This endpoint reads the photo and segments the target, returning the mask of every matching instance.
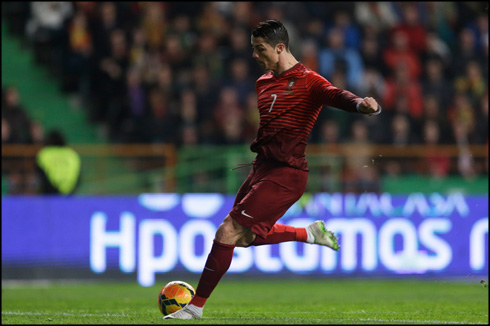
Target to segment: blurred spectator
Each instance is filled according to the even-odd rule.
[[[189,89],[185,89],[181,94],[180,103],[180,109],[182,124],[182,136],[181,144],[185,146],[188,145],[197,145],[199,141],[198,129],[197,127],[198,123],[197,118],[197,109],[196,96],[193,90]]]
[[[2,145],[31,144],[39,143],[43,131],[41,123],[31,121],[25,109],[21,104],[19,93],[15,86],[7,86],[2,88]],[[2,179],[5,178],[5,184],[9,194],[19,194],[32,193],[34,185],[32,174],[25,173],[24,168],[24,164],[20,164],[18,157],[4,157],[2,160]]]
[[[43,194],[54,194],[69,195],[75,192],[80,183],[81,175],[81,159],[77,152],[67,145],[65,138],[61,132],[57,130],[53,130],[48,133],[45,143],[45,146],[36,154],[36,172],[39,179],[40,188],[39,192]]]
[[[459,121],[458,121],[453,125],[454,137],[458,146],[459,152],[457,160],[457,165],[458,171],[463,177],[467,178],[471,178],[475,176],[475,172],[474,161],[470,150],[468,146],[469,143],[467,127]]]
[[[386,143],[400,148],[421,143],[416,130],[414,130],[411,124],[412,122],[408,115],[399,113],[392,118],[390,125],[390,129],[386,134]],[[413,173],[413,160],[407,159],[405,156],[400,158],[389,158],[386,164],[386,168],[389,175],[397,175],[401,173]]]
[[[448,101],[440,101],[436,96],[431,94],[427,94],[424,99],[424,104],[422,122],[429,120],[437,121],[439,126],[440,132],[440,140],[441,144],[449,144],[454,143],[454,139],[452,133],[452,128],[449,122],[447,112],[446,113],[447,106],[443,104]],[[414,125],[414,130],[420,135],[422,135],[422,126],[418,125]]]
[[[218,144],[242,144],[244,141],[243,136],[244,138],[243,129],[244,111],[239,102],[238,94],[235,88],[231,87],[221,89],[219,101],[214,111],[214,119],[217,130],[215,141]]]
[[[147,41],[145,33],[141,27],[137,26],[131,30],[131,43],[129,47],[129,62],[131,66],[136,68],[143,73],[145,70],[147,63],[148,54],[147,51]]]
[[[396,114],[393,118],[391,124],[391,132],[389,138],[390,139],[389,144],[393,145],[397,147],[402,147],[419,143],[419,139],[411,126],[411,121],[407,115],[401,114]]]
[[[401,8],[402,20],[395,24],[390,30],[390,34],[398,38],[403,35],[407,38],[408,48],[417,55],[419,55],[425,51],[427,46],[426,39],[426,30],[423,21],[420,16],[419,8],[426,5],[422,3],[404,2],[406,3],[398,3]]]
[[[453,2],[439,2],[436,1],[432,2],[428,2],[427,6],[429,17],[428,24],[428,28],[438,35],[443,42],[447,45],[450,51],[454,51],[456,44],[456,32],[459,19],[458,12],[457,3]]]
[[[385,80],[379,71],[370,67],[366,69],[361,82],[359,88],[358,87],[359,96],[364,97],[369,96],[375,98],[382,99],[385,92]]]
[[[122,142],[131,142],[141,143],[147,140],[141,136],[145,134],[144,130],[146,129],[145,120],[148,114],[148,100],[147,102],[148,91],[142,82],[142,74],[140,70],[134,67],[129,69],[126,75],[126,90],[124,93],[123,103],[121,109],[121,122],[117,131],[117,138]]]
[[[422,115],[423,103],[423,95],[421,86],[417,79],[412,77],[409,73],[409,69],[405,64],[401,64],[395,67],[394,76],[393,78],[388,78],[385,86],[385,92],[382,103],[383,102],[387,110],[396,111],[402,111],[409,114],[412,119],[420,119]]]
[[[157,79],[155,83],[151,85],[156,87],[166,94],[169,98],[173,99],[175,94],[177,94],[177,84],[174,78],[174,73],[171,65],[165,62],[159,68],[157,72]]]
[[[7,144],[10,142],[11,136],[11,127],[8,120],[2,116],[1,125],[2,143],[3,144]]]
[[[197,99],[198,115],[199,127],[200,143],[212,144],[214,139],[213,137],[214,131],[214,115],[213,110],[218,100],[217,95],[219,92],[217,83],[215,83],[213,79],[210,78],[208,69],[203,66],[199,65],[194,67],[192,74],[192,83],[191,87],[195,90]]]
[[[393,9],[393,6],[391,2],[355,2],[355,10],[354,12],[356,21],[360,24],[364,26],[368,25],[374,27],[377,31],[384,30],[388,30],[398,22],[398,19]]]
[[[320,126],[319,141],[320,146],[330,155],[324,156],[320,158],[322,167],[320,177],[320,189],[317,191],[330,192],[335,192],[340,191],[340,176],[338,172],[341,168],[341,160],[339,156],[339,152],[341,147],[340,140],[340,132],[338,124],[335,120],[324,120]]]
[[[189,89],[185,89],[181,94],[181,98],[180,100],[182,120],[184,124],[189,124],[189,125],[197,123],[197,109],[196,96],[193,90]]]
[[[115,29],[110,34],[111,51],[110,55],[101,59],[98,68],[98,82],[100,90],[97,94],[93,115],[94,114],[95,121],[101,122],[107,125],[110,139],[114,137],[117,129],[117,125],[120,121],[121,108],[123,107],[123,98],[121,95],[126,91],[126,72],[129,67],[129,56],[125,34],[121,29]]]
[[[475,42],[475,47],[477,51],[484,52],[485,46],[488,47],[489,30],[488,13],[488,2],[487,4],[487,13],[479,12],[477,15],[476,19],[471,19],[473,20],[468,21],[466,27],[473,33]]]
[[[339,70],[345,73],[347,83],[346,87],[351,89],[359,87],[364,70],[363,63],[359,51],[346,47],[345,45],[344,32],[338,27],[334,27],[329,31],[327,41],[327,46],[320,50],[319,65],[320,68],[319,73],[328,79],[331,79],[335,71]]]
[[[263,72],[252,57],[250,47],[250,39],[249,32],[244,28],[240,27],[236,27],[231,29],[228,35],[228,39],[227,46],[221,47],[221,54],[222,54],[225,67],[225,72],[228,77],[231,73],[231,63],[236,59],[241,59],[247,61],[249,72],[249,76],[260,76]],[[237,2],[237,4],[241,2]]]
[[[427,174],[436,178],[442,178],[447,176],[450,169],[450,158],[442,149],[437,146],[440,144],[440,130],[437,121],[432,120],[428,120],[424,122],[423,131],[423,135],[424,143],[427,145],[425,159],[420,165],[420,171],[425,174]]]
[[[30,130],[32,137],[32,143],[38,145],[38,144],[42,144],[44,141],[45,136],[44,133],[44,127],[41,122],[37,121],[32,121],[31,125]]]
[[[397,31],[392,34],[391,39],[391,44],[384,49],[383,53],[383,57],[385,61],[387,67],[393,72],[398,66],[403,65],[407,67],[410,78],[419,78],[421,71],[421,63],[418,56],[414,51],[410,49],[409,40],[406,34],[400,31]]]
[[[468,98],[473,105],[478,105],[481,98],[484,94],[488,88],[488,86],[483,76],[481,67],[477,61],[469,61],[466,66],[464,71],[460,72],[460,74],[455,77],[454,86],[455,90],[460,93],[463,93],[468,96]]]
[[[220,40],[225,34],[229,30],[227,22],[225,18],[220,13],[218,9],[218,2],[205,2],[203,5],[202,12],[197,18],[197,28],[198,32],[202,35],[208,35],[213,38]]]
[[[377,169],[372,163],[374,152],[372,146],[370,146],[370,139],[367,127],[363,120],[357,120],[352,123],[349,139],[344,143],[345,145],[342,149],[342,154],[345,158],[345,164],[343,172],[343,192],[352,192],[356,193],[369,192],[380,192],[379,175]]]
[[[197,47],[198,51],[192,58],[193,64],[194,67],[198,66],[202,66],[206,67],[209,71],[211,79],[221,83],[224,74],[224,70],[223,61],[220,53],[218,47],[218,41],[217,37],[210,33],[205,33],[207,34],[202,34],[198,41]]]
[[[479,144],[488,144],[489,131],[488,127],[489,123],[489,106],[488,87],[486,91],[482,97],[480,101],[479,109],[476,114],[476,137],[475,142]]]
[[[467,95],[459,93],[460,94],[455,94],[453,102],[448,110],[448,119],[455,133],[456,128],[462,129],[454,134],[460,137],[464,135],[469,141],[474,142],[476,126],[475,115],[475,110],[470,101]],[[458,143],[458,139],[456,137],[454,142]]]
[[[358,25],[353,22],[351,17],[352,13],[344,10],[338,10],[334,15],[334,27],[338,27],[342,31],[344,35],[345,45],[346,47],[358,50],[361,46],[362,35]]]
[[[253,60],[250,51],[250,38],[246,29],[239,27],[237,27],[230,30],[229,35],[229,44],[227,48],[228,52],[226,53],[227,65],[235,58],[248,59]]]
[[[182,128],[182,140],[181,144],[183,147],[190,146],[195,146],[199,144],[198,133],[197,129],[195,126],[189,125],[184,125]]]
[[[233,2],[232,15],[231,19],[233,20],[234,25],[242,29],[246,29],[253,28],[261,20],[258,13],[254,8],[254,3],[247,1],[240,1],[236,2]]]
[[[154,143],[176,143],[179,138],[179,132],[180,118],[178,114],[174,103],[169,98],[167,94],[158,88],[155,87],[149,90],[149,114],[144,125],[145,130],[144,134],[146,137],[145,142]]]
[[[175,35],[179,40],[180,45],[184,53],[190,53],[192,50],[196,41],[197,35],[193,28],[191,22],[191,18],[187,15],[182,14],[177,16],[170,22],[172,24],[168,28],[168,35]]]
[[[453,76],[460,74],[463,71],[465,71],[467,66],[470,61],[476,61],[480,63],[483,61],[485,61],[482,56],[477,50],[475,36],[469,28],[465,28],[459,32],[458,37],[458,41],[457,46],[455,52],[457,54],[453,59],[451,67]]]
[[[5,134],[5,139],[2,137],[4,143],[11,144],[26,144],[32,142],[31,127],[31,120],[22,104],[21,105],[18,89],[14,86],[8,86],[2,89],[2,121],[5,120],[5,124],[9,130],[9,132]]]
[[[388,75],[388,71],[387,66],[383,57],[383,50],[377,38],[377,35],[366,35],[362,40],[362,44],[360,50],[360,54],[366,70],[367,71],[368,69],[373,70],[377,73],[381,74],[383,77]]]
[[[318,62],[318,58],[319,56],[317,43],[313,40],[309,39],[305,40],[301,43],[301,48],[300,50],[301,54],[299,57],[301,62],[308,68],[314,71],[318,71],[319,69]]]
[[[254,89],[248,94],[245,106],[244,119],[244,123],[243,134],[245,143],[251,143],[255,139],[259,125],[259,121],[260,117],[257,105],[257,95]]]
[[[324,120],[321,126],[319,143],[324,144],[335,152],[338,150],[340,143],[340,132],[338,124],[335,120]],[[336,148],[337,150],[333,150]]]
[[[165,44],[166,40],[166,32],[168,27],[168,23],[166,17],[166,3],[162,2],[144,2],[142,5],[142,17],[141,26],[146,38],[150,51],[160,51]]]
[[[31,2],[31,16],[27,24],[26,29],[27,36],[34,48],[36,61],[40,63],[48,63],[52,69],[59,67],[60,58],[60,47],[62,40],[62,35],[65,22],[72,14],[73,10],[73,6],[71,2]]]
[[[451,64],[452,56],[449,47],[440,39],[436,33],[428,31],[426,37],[427,46],[425,52],[421,54],[422,61],[427,62],[425,61],[432,60],[440,60],[443,65],[444,69]]]
[[[313,18],[306,22],[306,25],[303,30],[303,35],[305,40],[309,40],[309,39],[313,40],[316,44],[317,46],[322,43],[323,43],[324,33],[324,22],[322,19],[318,18]]]
[[[231,78],[225,84],[232,87],[236,90],[240,106],[244,107],[247,100],[247,97],[250,92],[255,91],[255,80],[249,76],[249,63],[246,59],[237,58],[232,61],[230,65],[231,73]]]
[[[63,67],[62,90],[75,95],[79,105],[86,107],[89,103],[86,101],[90,93],[89,85],[93,67],[92,57],[93,53],[93,43],[91,31],[90,31],[86,14],[81,10],[77,10],[71,20],[68,24],[67,29],[68,45],[64,52]]]
[[[172,66],[172,69],[181,70],[189,67],[191,63],[190,58],[184,50],[180,39],[177,35],[171,34],[166,36],[166,40],[164,44],[164,49],[160,58],[161,62]]]
[[[425,69],[421,79],[421,86],[425,97],[431,96],[434,97],[441,107],[445,108],[449,105],[450,101],[450,97],[448,95],[453,93],[453,86],[448,82],[448,78],[446,77],[442,61],[436,58],[433,58],[426,61],[425,65]]]

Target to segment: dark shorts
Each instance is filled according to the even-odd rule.
[[[287,166],[270,163],[255,163],[249,175],[238,191],[233,207],[229,214],[232,218],[245,228],[251,228],[251,231],[261,238],[265,239],[267,234],[279,218],[281,218],[286,212],[303,194],[305,190],[308,176],[308,172]]]

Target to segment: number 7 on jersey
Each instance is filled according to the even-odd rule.
[[[272,112],[271,111],[275,102],[277,98],[277,94],[271,94],[272,97],[274,97],[273,101],[268,112]]]

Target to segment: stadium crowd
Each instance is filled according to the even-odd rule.
[[[290,33],[291,52],[306,66],[318,72],[338,87],[349,90],[360,96],[372,96],[380,102],[385,112],[376,119],[342,113],[333,109],[323,110],[311,137],[311,143],[370,143],[403,146],[411,144],[488,144],[488,4],[484,2],[93,2],[2,2],[2,11],[11,32],[22,37],[35,54],[38,62],[47,65],[59,79],[62,90],[76,98],[92,122],[101,127],[110,141],[128,143],[170,142],[178,147],[199,144],[243,144],[252,142],[258,126],[255,81],[263,73],[251,57],[250,32],[259,21],[271,18],[282,20]],[[2,143],[33,142],[33,127],[16,125],[28,118],[12,118],[8,113],[9,92],[4,88],[2,104]],[[431,173],[443,175],[448,171],[447,162],[440,162]],[[4,126],[25,136],[4,135]],[[462,163],[459,172],[472,174],[471,167]]]

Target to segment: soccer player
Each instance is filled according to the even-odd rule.
[[[204,304],[231,264],[234,248],[272,244],[288,241],[297,241],[326,246],[338,251],[339,246],[333,233],[325,229],[324,221],[316,221],[305,228],[299,228],[275,223],[304,193],[307,182],[308,169],[305,153],[308,138],[323,105],[327,105],[347,111],[373,115],[379,114],[381,109],[376,100],[370,97],[361,98],[348,91],[337,88],[316,72],[312,71],[296,60],[289,50],[289,39],[287,31],[281,22],[276,20],[268,20],[258,24],[252,33],[251,40],[253,51],[253,57],[266,72],[256,82],[260,120],[257,136],[251,145],[251,150],[257,153],[250,174],[239,189],[232,209],[218,228],[194,297],[183,309],[163,317],[179,319],[197,319],[202,318]]]

